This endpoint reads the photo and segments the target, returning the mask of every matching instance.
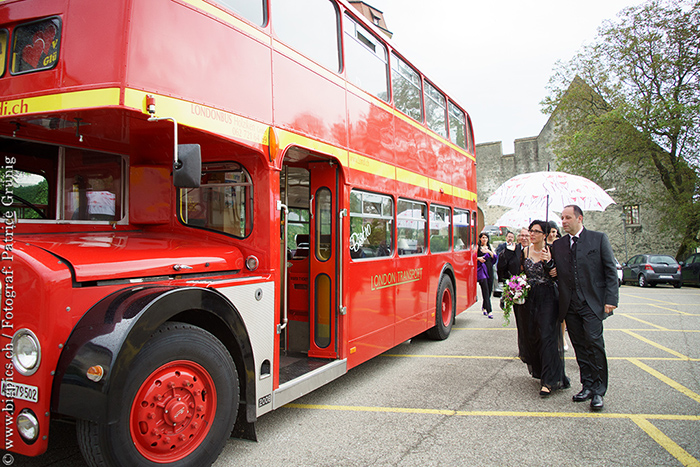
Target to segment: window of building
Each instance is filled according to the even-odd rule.
[[[410,117],[417,121],[422,122],[422,118],[421,79],[419,74],[405,62],[396,55],[392,53],[392,80],[393,96],[395,107]]]
[[[397,247],[399,255],[409,255],[425,253],[427,251],[426,244],[428,223],[427,222],[427,214],[428,210],[426,204],[409,200],[400,200],[398,202],[397,227]]]
[[[625,205],[624,208],[625,222],[627,226],[637,226],[641,225],[640,210],[640,205]]]
[[[226,163],[204,164],[202,168],[201,186],[197,188],[180,189],[179,214],[182,222],[189,226],[207,229],[225,233],[240,238],[246,237],[252,230],[253,221],[252,216],[252,202],[253,188],[251,180],[247,172],[237,163],[230,162]]]
[[[430,208],[430,219],[429,223],[430,235],[430,250],[434,253],[449,251],[450,247],[451,223],[451,215],[450,208],[436,205],[432,205]]]
[[[447,136],[446,119],[446,100],[444,95],[428,82],[425,82],[426,122],[429,128],[446,139]]]
[[[219,4],[228,8],[239,14],[253,23],[262,26],[265,24],[265,8],[266,2],[262,0],[211,0],[215,3]]]
[[[394,203],[392,198],[388,196],[356,190],[353,190],[350,195],[350,256],[354,259],[384,257],[392,255],[394,244],[393,240],[394,230],[393,226],[394,216]]]
[[[347,79],[352,83],[371,94],[383,100],[388,102],[388,56],[386,48],[383,44],[350,16],[346,14],[344,23],[345,37],[345,66]]]
[[[271,16],[273,29],[278,37],[294,49],[329,69],[336,71],[340,71],[340,63],[338,25],[338,15],[335,4],[328,0],[271,0]]]
[[[449,101],[448,105],[449,111],[449,120],[450,138],[451,142],[467,150],[466,125],[464,112],[453,103]]]
[[[470,249],[471,239],[471,235],[470,212],[465,210],[455,209],[454,212],[454,230],[453,243],[455,251],[466,250]]]

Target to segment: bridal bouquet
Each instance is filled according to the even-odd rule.
[[[513,304],[523,304],[528,294],[530,287],[527,281],[525,274],[518,274],[506,280],[502,294],[503,298],[504,320],[504,326],[510,325],[510,314],[512,310]]]

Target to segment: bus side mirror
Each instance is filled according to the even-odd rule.
[[[173,173],[173,179],[175,187],[184,188],[196,188],[200,186],[201,178],[201,149],[199,144],[178,144],[178,150],[177,159],[174,164]]]

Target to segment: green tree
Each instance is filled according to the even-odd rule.
[[[617,19],[604,22],[593,42],[587,45],[570,61],[557,63],[549,84],[549,96],[542,102],[545,113],[560,112],[559,134],[553,146],[561,169],[587,176],[602,185],[630,188],[616,195],[621,201],[643,193],[643,203],[651,203],[664,215],[659,220],[671,231],[678,232],[679,245],[676,257],[682,260],[700,241],[700,2],[685,0],[652,0],[638,6],[622,9]],[[658,182],[650,185],[647,180]]]

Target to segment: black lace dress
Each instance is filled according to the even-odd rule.
[[[541,378],[541,384],[553,390],[563,388],[567,388],[571,385],[565,374],[563,339],[561,328],[561,324],[558,320],[558,298],[553,280],[544,269],[544,262],[533,262],[529,257],[524,260],[524,271],[531,287],[524,306],[528,309],[529,322],[528,331],[529,331],[528,344],[532,369],[532,376]]]

